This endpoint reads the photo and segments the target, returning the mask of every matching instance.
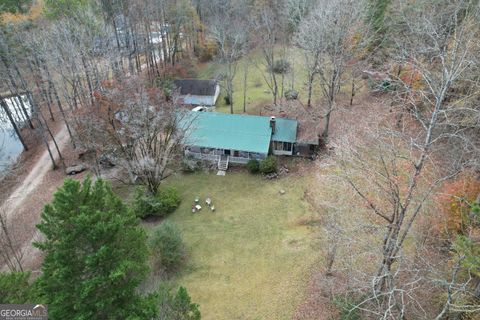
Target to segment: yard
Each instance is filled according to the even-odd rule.
[[[202,319],[290,319],[293,313],[304,297],[311,267],[319,256],[315,246],[313,231],[301,224],[301,220],[311,215],[308,204],[303,200],[303,194],[309,182],[306,178],[290,176],[273,181],[268,181],[260,177],[241,172],[230,172],[224,177],[203,173],[174,176],[165,183],[175,187],[182,193],[183,201],[178,210],[167,218],[173,222],[182,230],[188,256],[185,265],[174,280],[176,284],[186,286],[194,302],[201,304]],[[203,205],[206,197],[211,197],[216,208],[215,213],[204,208],[199,214],[192,214],[191,206],[196,196],[200,196]],[[279,194],[281,189],[286,190],[284,195]],[[148,228],[153,227],[153,223],[149,223]]]
[[[233,82],[234,88],[234,113],[243,113],[243,82],[245,65],[248,63],[246,110],[248,114],[258,114],[262,106],[267,105],[272,103],[272,96],[262,74],[266,68],[263,62],[263,57],[260,51],[256,50],[240,60],[238,64],[236,75]],[[301,52],[296,49],[289,49],[287,52],[287,58],[291,63],[290,72],[284,76],[284,87],[286,91],[292,87],[300,93],[300,99],[306,103],[306,77],[303,65],[303,57]],[[208,63],[200,64],[197,72],[199,78],[204,79],[216,78],[221,73],[224,66],[214,61]],[[222,89],[221,94],[217,102],[216,110],[220,112],[230,112],[230,106],[225,104],[224,96],[226,92]],[[279,96],[281,92],[281,75],[278,75],[279,87]],[[319,93],[315,91],[317,98]]]

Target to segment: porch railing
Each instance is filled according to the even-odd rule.
[[[209,154],[205,154],[193,152],[187,150],[185,153],[186,156],[192,157],[196,159],[203,160],[212,161],[219,162],[217,161],[221,158],[220,157],[219,155]]]
[[[217,162],[219,161],[221,156],[220,155],[210,154],[203,154],[201,153],[193,152],[186,150],[184,155],[189,156],[195,158],[195,159],[213,161]],[[229,162],[234,163],[242,164],[246,164],[250,159],[251,158],[229,156]]]
[[[242,157],[236,157],[230,156],[229,159],[230,162],[235,163],[246,164],[251,159]]]

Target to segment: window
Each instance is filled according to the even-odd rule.
[[[278,141],[274,141],[274,149],[280,151],[284,150],[283,149],[283,143]]]
[[[292,143],[286,142],[284,142],[283,145],[283,150],[286,151],[292,151]]]
[[[288,142],[284,142],[274,141],[274,150],[281,151],[292,151],[292,143]]]

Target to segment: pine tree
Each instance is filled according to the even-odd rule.
[[[137,286],[145,279],[148,269],[146,262],[148,257],[145,232],[138,224],[136,217],[114,193],[106,182],[98,179],[94,184],[88,177],[83,183],[73,180],[66,180],[63,186],[55,193],[53,201],[45,207],[38,229],[45,235],[45,241],[34,244],[46,254],[42,269],[43,273],[39,280],[39,285],[49,306],[49,319],[151,319],[156,313],[153,297],[142,297],[136,291]]]
[[[387,30],[385,24],[385,18],[387,11],[388,6],[391,4],[392,0],[369,0],[367,19],[370,26],[373,32],[376,33],[375,41],[380,42],[382,37],[384,36]]]
[[[29,272],[0,272],[0,302],[4,304],[15,304],[30,303],[35,300],[35,303],[41,303],[36,298],[34,293],[35,286],[29,284],[30,274]]]

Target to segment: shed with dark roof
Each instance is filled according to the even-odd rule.
[[[209,107],[214,106],[217,100],[220,93],[220,88],[218,83],[214,80],[186,79],[182,79],[178,80],[174,80],[174,84],[180,95],[180,100],[182,104],[189,105],[193,105],[197,106],[200,105]]]

